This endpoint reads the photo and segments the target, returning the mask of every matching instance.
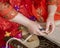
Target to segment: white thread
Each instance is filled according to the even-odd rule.
[[[15,38],[11,38],[7,41],[6,46],[6,48],[8,48],[8,43],[12,40],[16,40],[22,43],[23,43],[22,40]]]
[[[23,41],[20,39],[14,38],[10,38],[6,43],[6,48],[8,48],[8,43],[13,40],[16,40],[24,44],[30,37],[32,37],[33,34],[32,34],[29,36]]]
[[[28,39],[32,37],[33,34],[32,34],[26,38],[24,42],[24,43],[27,42]]]

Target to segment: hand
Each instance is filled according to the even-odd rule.
[[[29,25],[27,26],[29,30],[29,32],[40,36],[41,35],[42,36],[47,35],[43,32],[45,31],[41,31],[38,29],[42,28],[39,23],[38,23],[31,21]]]
[[[40,25],[40,24],[30,20],[21,14],[19,12],[16,17],[9,21],[12,21],[23,25],[27,27],[30,33],[32,33],[38,35],[44,35],[46,34],[42,32],[44,31],[40,31],[40,28],[42,28]]]
[[[54,17],[53,16],[49,16],[47,19],[46,29],[46,33],[52,33],[54,31],[55,27]]]

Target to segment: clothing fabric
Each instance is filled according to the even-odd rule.
[[[57,5],[57,10],[55,16],[55,20],[60,20],[60,12],[59,14],[60,10],[60,1],[58,0],[59,1],[55,0],[15,0],[17,1],[10,0],[10,4],[18,11],[27,17],[32,20],[36,20],[45,22],[48,16],[48,12],[47,8],[48,10],[48,5],[55,5],[53,4]],[[28,10],[28,11],[27,12],[27,10]]]
[[[48,10],[48,5],[55,5],[53,4],[57,5],[57,10],[55,16],[55,21],[58,20],[60,20],[60,0],[56,1],[58,0],[0,0],[0,2],[4,2],[5,3],[6,2],[10,4],[14,9],[22,14],[31,20],[36,21],[36,20],[42,22],[40,21],[45,22],[48,16],[48,12],[47,8]],[[12,37],[21,38],[22,36],[22,30],[18,28],[22,26],[21,25],[13,22],[11,22],[7,20],[2,17],[1,16],[0,14],[0,44],[1,42],[0,46],[4,46],[5,44],[4,38],[7,37]],[[19,35],[20,33],[20,37]]]

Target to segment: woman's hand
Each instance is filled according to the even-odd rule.
[[[23,15],[19,13],[18,13],[16,17],[10,20],[11,21],[21,24],[27,27],[29,31],[30,32],[37,35],[42,35],[42,36],[46,34],[42,32],[44,31],[40,31],[40,28],[42,28],[40,25],[40,24],[30,20]]]
[[[41,31],[42,30],[38,30],[42,28],[39,23],[37,23],[33,21],[32,20],[29,25],[27,25],[28,30],[29,28],[29,32],[40,36],[41,35],[42,36],[46,35],[43,30]]]
[[[46,27],[46,33],[52,33],[54,31],[55,27],[54,18],[57,8],[56,4],[52,5],[48,5],[48,15]],[[50,31],[49,29],[50,27]]]
[[[55,27],[54,17],[53,16],[49,16],[47,19],[46,28],[46,33],[52,33],[54,31]]]

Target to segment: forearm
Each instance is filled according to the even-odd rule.
[[[21,24],[25,26],[29,26],[27,25],[31,24],[31,20],[30,20],[23,15],[19,13],[18,13],[15,18],[11,19],[10,21],[11,21]]]
[[[55,13],[56,13],[57,7],[56,5],[48,5],[48,18],[50,16],[54,17]]]

